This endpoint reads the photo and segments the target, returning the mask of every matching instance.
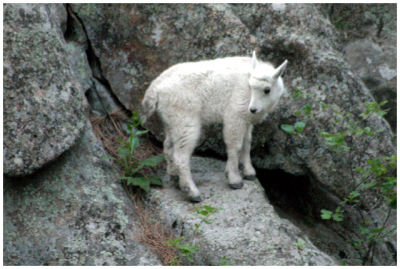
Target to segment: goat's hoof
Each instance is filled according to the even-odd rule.
[[[201,196],[197,196],[193,197],[190,197],[190,201],[194,203],[198,203],[202,201],[203,200]]]
[[[244,185],[243,182],[239,182],[241,183],[237,183],[229,184],[229,186],[233,189],[241,189],[243,186]]]
[[[253,181],[257,179],[258,178],[254,175],[245,175],[244,178],[246,180]]]

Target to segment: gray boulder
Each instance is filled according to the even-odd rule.
[[[224,4],[186,5],[69,5],[68,17],[63,5],[6,5],[5,9],[4,72],[4,145],[4,166],[6,175],[4,189],[4,264],[55,265],[152,265],[160,263],[145,247],[136,242],[137,230],[128,200],[117,182],[110,180],[119,178],[117,172],[99,157],[104,154],[86,121],[84,92],[97,112],[102,110],[102,102],[107,102],[106,111],[123,104],[127,109],[137,109],[146,87],[163,70],[174,63],[235,55],[249,55],[257,44],[259,56],[276,64],[288,58],[289,64],[284,80],[289,93],[265,122],[255,127],[252,154],[253,162],[258,169],[277,169],[295,175],[305,175],[309,185],[301,191],[299,201],[313,195],[312,204],[305,204],[304,212],[313,211],[306,224],[301,223],[302,213],[288,218],[299,227],[286,220],[287,212],[276,213],[257,182],[247,182],[242,190],[230,190],[223,178],[224,163],[214,160],[193,158],[194,179],[207,198],[198,206],[209,205],[221,209],[211,217],[212,224],[201,223],[202,234],[194,231],[201,218],[167,178],[165,189],[153,190],[148,200],[156,215],[191,242],[198,242],[201,250],[195,256],[195,264],[218,265],[222,258],[240,265],[330,265],[341,259],[350,264],[360,264],[360,257],[368,246],[363,242],[358,250],[352,247],[353,240],[361,240],[359,228],[365,220],[378,227],[384,223],[395,229],[396,225],[395,212],[386,220],[388,208],[376,193],[368,192],[361,196],[361,210],[346,207],[345,220],[339,223],[321,221],[319,211],[324,208],[332,210],[359,182],[359,177],[352,174],[352,169],[366,164],[367,160],[394,154],[396,150],[393,133],[385,119],[375,115],[364,121],[359,115],[365,108],[364,102],[375,100],[368,85],[341,52],[343,46],[340,34],[318,6],[286,4],[232,5]],[[345,140],[352,146],[351,155],[334,152],[329,149],[319,131],[335,133],[343,130],[332,110],[320,110],[319,100],[348,114],[347,118],[382,131],[369,138]],[[373,264],[396,264],[396,235],[375,245]],[[224,156],[225,150],[221,135],[221,125],[205,130],[208,138],[202,141],[199,151]],[[282,124],[293,124],[299,121],[305,122],[305,127],[301,135],[291,135],[281,129]],[[263,186],[277,179],[286,183],[283,178],[276,178],[267,170],[258,170]],[[154,119],[149,126],[157,137],[162,138],[161,126]],[[295,88],[317,100],[292,98]],[[311,104],[311,114],[307,116],[296,114],[307,104]],[[34,175],[13,180],[12,176],[29,174],[36,171]],[[390,75],[393,68],[390,64],[383,77]],[[49,162],[47,168],[36,170]],[[100,89],[98,97],[94,89]]]
[[[85,111],[84,96],[69,63],[61,28],[65,29],[66,19],[65,7],[59,5],[5,4],[4,9],[4,149],[4,173],[9,176],[19,176],[28,175],[49,162],[55,159],[76,142],[84,125]]]
[[[138,109],[145,90],[151,81],[165,69],[175,63],[227,56],[248,54],[253,50],[255,40],[247,29],[226,5],[216,5],[208,4],[204,5],[190,4],[176,5],[170,4],[95,5],[76,4],[72,5],[75,13],[83,22],[94,51],[100,62],[102,73],[109,83],[114,93],[125,107],[130,110]],[[157,125],[153,125],[160,133],[161,129]]]
[[[393,133],[387,121],[381,116],[372,116],[366,121],[359,115],[366,110],[365,101],[375,101],[370,91],[352,69],[338,49],[340,48],[340,39],[335,29],[326,17],[313,5],[304,5],[284,4],[280,6],[268,5],[234,5],[234,11],[256,36],[260,50],[268,60],[279,62],[287,58],[290,64],[284,79],[290,96],[283,99],[278,109],[263,123],[255,127],[253,143],[254,147],[252,157],[255,165],[260,168],[281,169],[289,173],[308,175],[315,184],[323,186],[327,192],[341,200],[349,194],[360,181],[360,174],[353,173],[353,169],[367,165],[367,160],[395,155],[396,151]],[[349,225],[343,225],[341,229],[346,236],[355,240],[360,236],[360,228],[364,219],[380,227],[385,221],[388,208],[374,192],[363,192],[360,211],[349,210],[346,215]],[[363,128],[369,125],[373,131],[381,130],[370,137],[360,137],[347,140],[352,149],[349,153],[338,153],[329,149],[319,131],[334,133],[342,132],[344,128],[332,110],[322,110],[318,101],[322,101],[347,115],[349,121],[360,121]],[[378,264],[394,264],[393,249],[396,245],[396,236],[394,235],[378,246],[374,262]],[[293,124],[298,121],[306,122],[306,127],[301,135],[292,135],[282,131],[281,124]],[[295,88],[306,94],[315,96],[316,102],[311,98],[297,100],[293,98]],[[311,104],[311,116],[297,116],[296,111],[301,111],[306,104]],[[396,227],[395,211],[389,218],[389,227]],[[335,206],[327,209],[335,210]]]
[[[104,84],[104,78],[100,68],[100,63],[96,55],[94,54],[92,46],[88,39],[85,27],[74,13],[70,5],[67,6],[69,25],[65,32],[64,36],[66,40],[68,54],[75,76],[79,81],[82,86],[83,90],[91,108],[91,112],[98,115],[104,115],[113,111],[119,110],[120,106],[116,103],[108,86]]]
[[[335,205],[349,194],[359,182],[361,176],[352,174],[354,168],[366,165],[368,160],[393,155],[396,151],[393,132],[385,119],[379,116],[372,116],[366,121],[359,116],[365,109],[365,102],[375,101],[371,91],[354,71],[341,52],[343,46],[341,36],[328,17],[324,15],[319,6],[291,4],[248,4],[168,5],[139,5],[73,5],[74,12],[83,22],[94,51],[100,62],[102,73],[121,103],[128,109],[137,109],[144,91],[150,82],[165,69],[174,63],[235,55],[249,55],[257,44],[259,56],[276,64],[288,58],[289,64],[284,80],[289,93],[282,101],[277,110],[263,123],[255,127],[252,156],[255,166],[260,169],[280,169],[295,175],[307,175],[315,185],[322,185],[334,202],[329,209],[335,209]],[[348,142],[352,148],[351,155],[331,151],[318,131],[333,133],[341,132],[344,128],[334,121],[338,119],[331,110],[320,110],[320,100],[348,115],[347,120],[360,121],[363,127],[370,126],[372,130],[381,130],[372,137],[355,139]],[[372,191],[362,195],[361,211],[346,209],[347,223],[335,227],[352,240],[359,240],[362,218],[380,227],[385,221],[388,208]],[[213,126],[205,131],[207,139],[201,141],[200,151],[225,156],[225,148],[222,138],[221,126]],[[394,235],[377,247],[375,264],[392,264],[396,239]],[[293,124],[299,120],[307,124],[302,135],[291,135],[282,130],[282,124]],[[155,119],[148,126],[157,137],[162,139],[162,127]],[[310,98],[298,100],[292,97],[295,87],[305,95],[315,96],[316,101]],[[306,104],[310,104],[312,112],[309,117],[296,115]],[[393,213],[388,223],[394,227],[396,223]],[[356,253],[350,250],[346,255],[354,258]],[[352,244],[344,242],[339,248],[346,248]],[[316,212],[324,208],[319,204],[315,204]]]
[[[145,246],[138,242],[140,230],[137,225],[130,201],[118,180],[119,176],[117,171],[103,158],[106,154],[91,130],[90,123],[86,123],[84,133],[77,144],[67,151],[55,162],[31,176],[22,178],[16,181],[11,178],[6,177],[4,181],[4,206],[3,261],[5,265],[90,265],[94,266],[109,265],[161,265],[159,259]]]
[[[205,197],[204,201],[196,205],[199,209],[205,205],[217,208],[217,212],[207,218],[212,222],[208,225],[200,220],[204,217],[197,213],[192,203],[186,200],[185,195],[176,188],[176,182],[171,182],[167,176],[162,176],[165,183],[164,188],[152,190],[148,198],[149,206],[153,209],[160,220],[176,231],[177,237],[183,236],[188,244],[197,244],[199,251],[194,254],[194,265],[220,265],[223,260],[229,263],[242,266],[256,265],[263,266],[336,265],[337,262],[315,246],[303,232],[286,219],[279,217],[257,181],[246,181],[244,187],[239,190],[231,190],[224,175],[225,163],[211,158],[192,157],[192,173],[197,185]],[[200,224],[200,231],[196,229],[195,224]]]
[[[395,4],[380,4],[376,5],[355,5],[347,11],[353,14],[350,19],[344,20],[351,26],[354,19],[364,24],[365,34],[360,37],[356,38],[349,34],[344,29],[343,34],[347,34],[349,37],[344,46],[343,50],[347,61],[351,66],[353,71],[359,76],[371,91],[373,95],[379,102],[387,99],[388,103],[385,107],[390,110],[385,117],[389,122],[393,130],[396,130],[397,118],[397,46],[396,23],[397,19],[396,8]],[[342,7],[338,5],[337,9]]]

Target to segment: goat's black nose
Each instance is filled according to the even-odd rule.
[[[255,112],[256,114],[257,109],[251,108],[250,107],[250,112],[254,114]]]

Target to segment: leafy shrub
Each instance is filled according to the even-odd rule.
[[[361,197],[369,191],[375,194],[379,197],[378,201],[383,201],[388,205],[390,209],[396,209],[397,199],[397,193],[396,188],[397,182],[397,178],[393,176],[394,172],[397,168],[397,159],[396,155],[377,158],[368,160],[362,164],[360,160],[355,164],[351,154],[354,149],[354,142],[358,139],[363,139],[366,141],[383,130],[374,130],[369,126],[364,125],[372,115],[383,116],[387,113],[387,110],[381,108],[388,102],[366,102],[364,111],[359,115],[363,122],[351,119],[351,114],[348,112],[341,111],[333,105],[328,105],[321,101],[315,99],[313,94],[306,94],[295,87],[292,96],[294,100],[308,101],[301,109],[295,112],[295,115],[302,118],[301,121],[297,121],[293,124],[284,124],[280,126],[282,130],[292,135],[304,136],[303,132],[307,127],[307,123],[312,121],[313,111],[328,111],[333,115],[330,121],[335,125],[337,132],[330,132],[323,130],[319,130],[318,133],[321,137],[329,150],[337,154],[347,154],[349,165],[347,169],[351,169],[349,181],[356,183],[354,188],[341,200],[335,210],[322,209],[320,217],[325,220],[332,220],[338,222],[344,221],[345,206],[349,206],[361,210]],[[353,248],[360,249],[361,243],[365,243],[368,247],[362,256],[363,265],[367,263],[370,257],[376,243],[393,234],[393,230],[388,230],[387,221],[393,210],[389,210],[386,219],[381,227],[376,227],[374,224],[366,222],[359,227],[361,240],[353,243]],[[368,148],[369,142],[365,144]]]
[[[140,142],[139,137],[144,134],[148,132],[148,130],[138,130],[140,123],[138,116],[138,112],[136,111],[131,118],[131,122],[127,124],[127,128],[129,132],[129,136],[127,140],[119,139],[120,145],[118,149],[118,157],[113,159],[119,164],[120,164],[123,170],[123,176],[121,176],[121,179],[126,181],[127,185],[132,185],[138,187],[143,190],[147,192],[149,191],[151,185],[156,185],[161,186],[162,182],[160,178],[155,176],[148,176],[141,172],[142,169],[146,167],[154,167],[164,160],[163,156],[157,156],[151,157],[147,159],[136,161],[134,160],[135,151],[139,145]]]
[[[190,262],[194,262],[193,255],[194,253],[198,252],[198,248],[197,244],[188,244],[190,243],[184,241],[185,237],[178,237],[180,238],[172,239],[168,240],[165,244],[170,246],[177,250],[177,251],[181,257],[183,257],[186,261]],[[180,257],[176,257],[170,264],[171,265],[177,265],[182,264],[182,259],[181,261]]]

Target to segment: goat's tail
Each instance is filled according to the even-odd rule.
[[[141,103],[142,108],[141,111],[140,119],[142,124],[143,124],[153,115],[156,110],[158,101],[158,95],[156,91],[155,91],[151,88],[149,88],[146,92],[144,97]]]

